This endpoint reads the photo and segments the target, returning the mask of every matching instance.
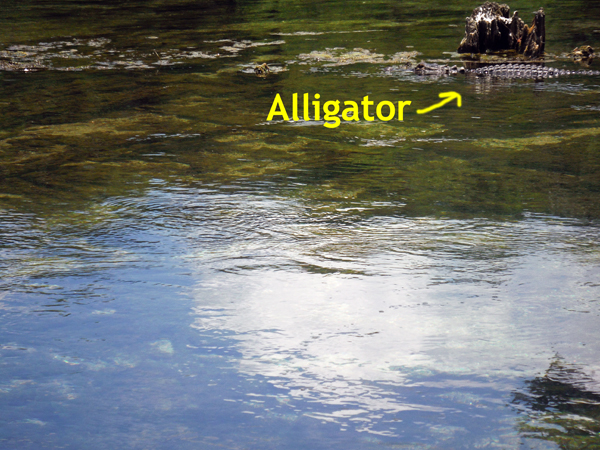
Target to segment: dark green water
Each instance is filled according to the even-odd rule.
[[[600,232],[600,76],[575,76],[534,81],[466,77],[422,78],[402,70],[405,65],[423,60],[461,62],[455,51],[464,32],[464,19],[478,3],[329,1],[325,2],[91,1],[4,1],[0,25],[0,63],[41,69],[0,73],[0,448],[13,449],[359,449],[392,448],[421,449],[599,449],[600,415]],[[579,70],[566,53],[584,43],[600,49],[600,6],[592,2],[517,2],[511,4],[527,22],[541,5],[547,13],[547,66]],[[266,121],[276,93],[290,106],[293,93],[321,94],[321,100],[411,101],[403,120],[345,122],[330,130],[320,121]],[[415,112],[439,101],[438,94],[450,90],[462,95],[462,108],[452,103],[424,115]],[[258,77],[252,68],[266,61],[272,73]]]

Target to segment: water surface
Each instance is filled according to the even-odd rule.
[[[474,3],[394,2],[372,2],[70,2],[11,2],[0,22],[0,58],[40,70],[0,71],[0,441],[5,449],[231,448],[318,449],[595,448],[600,430],[599,327],[599,77],[552,78],[545,81],[417,77],[403,69],[421,59],[461,63],[455,51]],[[319,121],[266,121],[274,97],[306,92],[330,100],[413,101],[402,122],[362,121],[328,129]],[[566,54],[577,45],[599,45],[600,9],[587,1],[546,5],[548,66],[579,69]],[[435,103],[444,91],[460,92],[464,104],[417,116],[416,109]],[[520,0],[510,5],[527,21],[540,5]],[[252,68],[266,61],[273,71],[258,77]]]

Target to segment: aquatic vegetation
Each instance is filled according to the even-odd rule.
[[[474,6],[463,1],[439,5],[421,1],[207,2],[185,0],[53,2],[52,8],[24,0],[3,9],[0,32],[0,318],[2,448],[146,448],[375,449],[542,448],[596,446],[598,398],[589,376],[597,359],[600,178],[598,83],[594,78],[510,83],[460,78],[422,81],[404,69],[419,60],[454,60],[465,16]],[[321,99],[412,101],[402,121],[357,121],[327,130],[322,120],[266,121],[277,92],[287,101],[296,93],[321,94]],[[573,64],[559,55],[573,48],[573,39],[592,33],[595,13],[586,2],[548,6],[553,66]],[[574,380],[543,373],[556,347],[580,364]],[[424,116],[414,111],[436,103],[440,92],[460,92],[463,108],[444,107]]]
[[[600,396],[595,389],[590,389],[586,385],[594,386],[597,382],[585,374],[576,366],[565,362],[561,357],[557,356],[551,363],[549,368],[543,376],[527,381],[525,389],[515,393],[512,402],[522,413],[519,423],[519,428],[523,435],[553,442],[559,445],[561,449],[569,450],[594,448],[600,444]]]
[[[204,50],[190,49],[181,50],[172,48],[162,49],[160,41],[156,43],[155,48],[142,50],[132,49],[116,49],[110,47],[111,40],[102,36],[88,40],[82,39],[61,40],[48,42],[41,42],[36,45],[11,45],[0,51],[0,70],[19,71],[58,70],[56,71],[131,70],[148,69],[173,66],[208,59],[236,57],[239,52],[257,47],[270,46],[278,46],[286,43],[282,40],[266,41],[258,41],[225,39],[216,41],[206,40],[202,42],[208,47]],[[230,45],[221,45],[225,43]]]
[[[513,151],[533,150],[537,147],[546,147],[575,139],[584,138],[593,138],[600,135],[600,127],[593,127],[591,128],[569,129],[539,133],[532,136],[523,138],[497,139],[479,139],[472,144],[479,147],[507,149]]]
[[[237,53],[248,48],[259,47],[270,45],[281,45],[285,44],[285,40],[281,40],[262,42],[253,42],[248,40],[244,40],[237,42],[233,40],[221,40],[220,42],[227,42],[232,44],[219,47],[223,50],[233,53]],[[210,40],[206,42],[211,42]]]
[[[328,48],[324,50],[315,50],[307,54],[299,54],[297,58],[300,60],[300,64],[311,64],[311,66],[317,65],[325,67],[341,66],[364,63],[375,64],[390,64],[411,63],[415,61],[414,59],[419,53],[415,51],[407,52],[399,52],[387,57],[383,54],[373,53],[368,49],[356,48],[350,51],[342,47],[337,48]]]

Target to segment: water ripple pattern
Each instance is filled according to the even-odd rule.
[[[505,401],[505,382],[542,373],[556,354],[571,361],[585,362],[588,371],[597,368],[598,347],[595,332],[600,311],[596,300],[599,274],[597,227],[570,220],[534,215],[522,221],[448,220],[371,215],[368,211],[397,205],[346,204],[333,210],[330,205],[286,200],[264,193],[216,193],[189,195],[173,202],[182,206],[179,215],[185,218],[187,252],[181,254],[200,274],[211,273],[208,281],[196,284],[193,328],[208,334],[225,332],[241,357],[229,360],[242,374],[265,377],[293,399],[320,404],[321,410],[303,412],[308,416],[392,437],[395,430],[383,424],[406,411],[427,411],[442,414],[447,408],[430,399],[405,399],[398,389],[408,386],[419,386],[425,377],[442,374],[442,386],[449,381],[443,377],[464,376],[486,381],[496,394],[476,401],[497,405]],[[594,390],[597,382],[587,384]]]

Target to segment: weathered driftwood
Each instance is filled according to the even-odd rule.
[[[510,7],[505,4],[500,4],[493,2],[487,2],[474,10],[471,16],[466,19],[465,35],[458,48],[458,53],[482,53],[512,50],[529,58],[535,58],[543,55],[545,44],[545,13],[541,8],[536,14],[532,25],[528,26],[518,16],[517,10],[510,18]]]

